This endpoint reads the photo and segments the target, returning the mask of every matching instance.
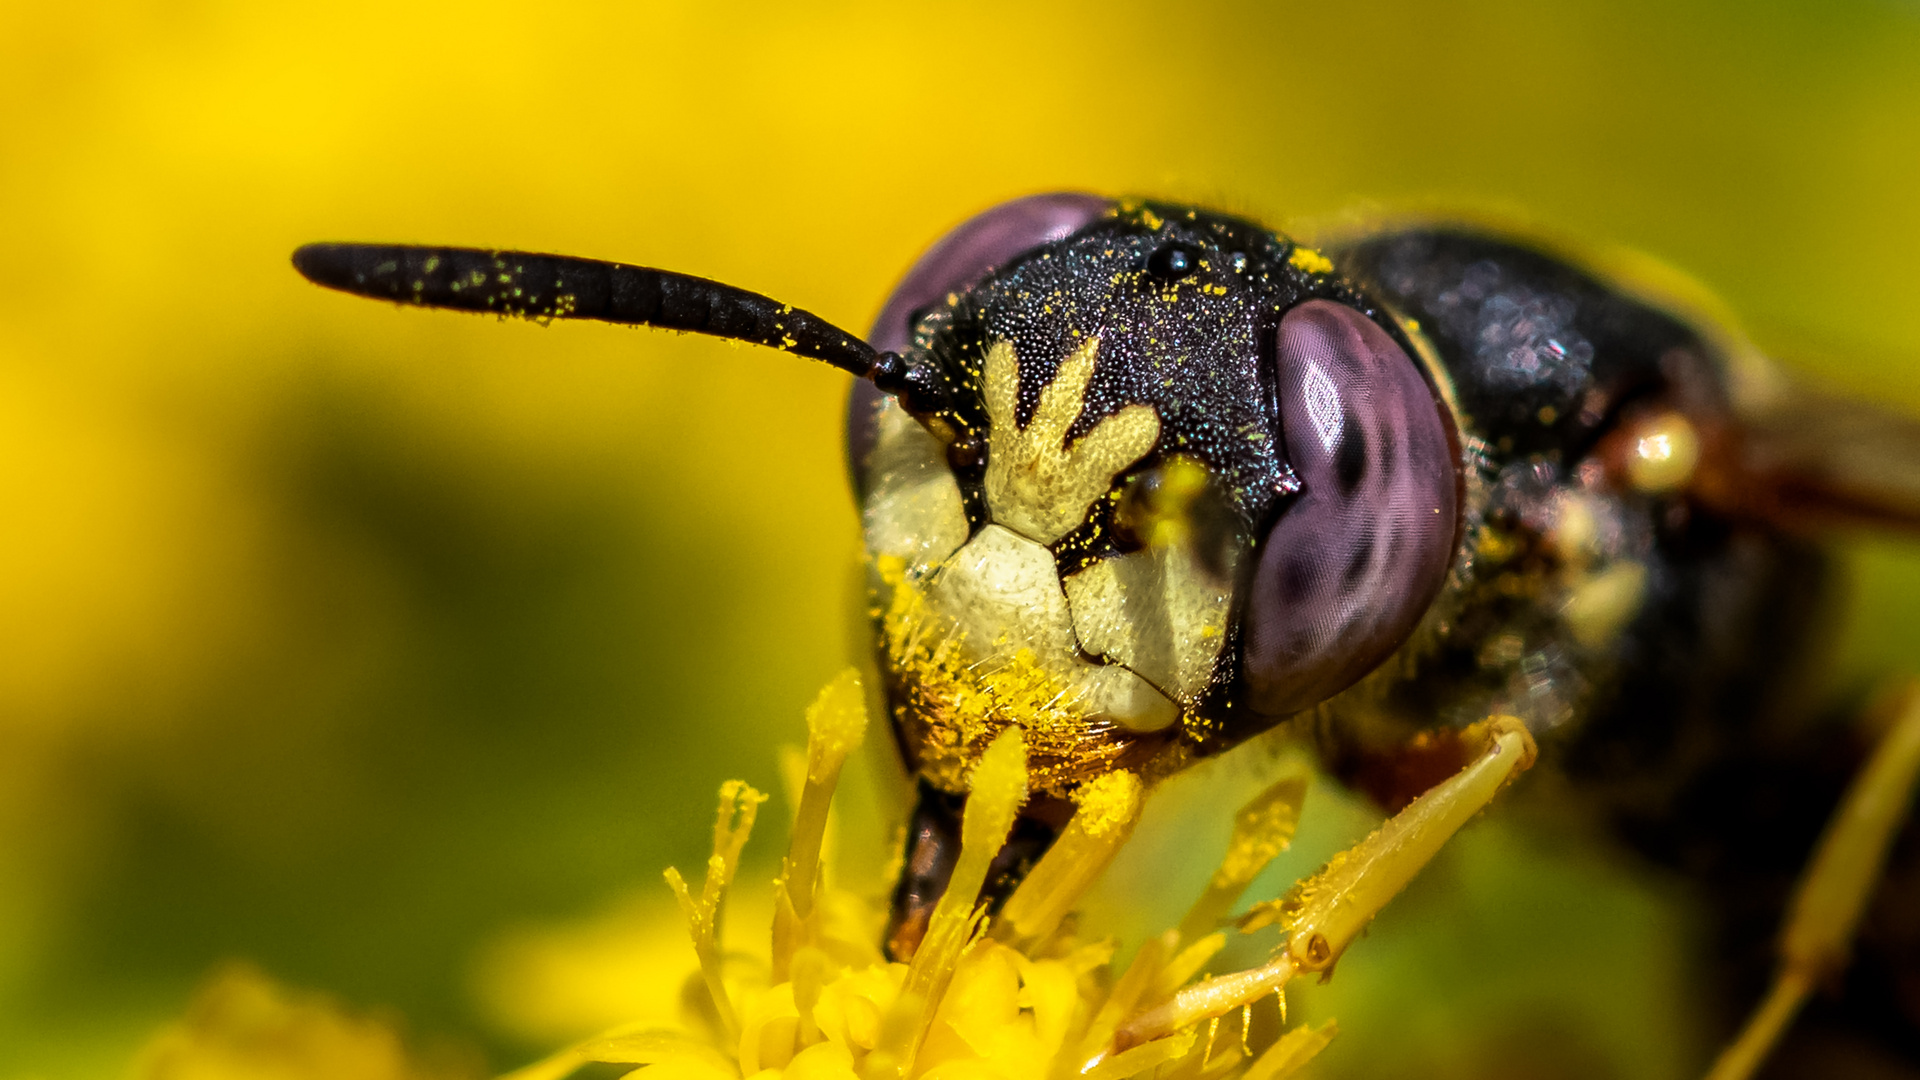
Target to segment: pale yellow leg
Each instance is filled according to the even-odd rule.
[[[1754,1073],[1791,1022],[1813,987],[1844,969],[1855,930],[1882,871],[1892,839],[1906,817],[1920,773],[1920,682],[1911,682],[1898,693],[1894,722],[1844,797],[1800,883],[1782,937],[1780,969],[1770,993],[1735,1041],[1724,1050],[1708,1075],[1708,1080],[1745,1080]]]
[[[1535,744],[1521,722],[1512,717],[1496,717],[1470,729],[1483,741],[1484,751],[1459,773],[1433,788],[1280,899],[1256,905],[1239,923],[1244,930],[1278,921],[1288,933],[1287,945],[1270,963],[1258,968],[1202,980],[1128,1019],[1116,1033],[1115,1048],[1122,1050],[1161,1038],[1273,994],[1299,972],[1326,972],[1381,909],[1430,861],[1449,837],[1483,809],[1510,779],[1533,762]]]

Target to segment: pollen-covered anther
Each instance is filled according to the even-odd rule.
[[[1295,773],[1281,778],[1237,811],[1228,850],[1201,897],[1196,901],[1179,927],[1181,941],[1194,941],[1215,930],[1225,919],[1246,889],[1274,858],[1288,849],[1296,831],[1308,783],[1305,773]]]
[[[740,853],[751,833],[758,807],[767,797],[742,781],[732,780],[722,785],[714,830],[714,850],[708,861],[701,893],[694,897],[679,871],[670,867],[664,875],[681,908],[714,1010],[730,1035],[737,1030],[738,1020],[724,977],[718,939],[719,923],[727,894],[738,867]]]
[[[1140,810],[1143,793],[1141,781],[1130,772],[1118,771],[1103,775],[1082,786],[1074,795],[1079,807],[1066,828],[1006,904],[994,929],[996,938],[1029,946],[1051,934],[1080,897],[1106,867],[1132,832]]]

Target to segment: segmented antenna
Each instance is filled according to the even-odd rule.
[[[426,306],[543,319],[587,319],[708,334],[770,347],[825,362],[862,378],[887,377],[900,361],[816,316],[753,292],[690,275],[583,258],[450,247],[321,243],[303,246],[294,253],[293,266],[313,283],[361,296]]]

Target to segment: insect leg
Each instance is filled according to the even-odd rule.
[[[1473,761],[1401,810],[1368,836],[1280,898],[1255,905],[1238,923],[1244,931],[1278,922],[1287,935],[1287,943],[1271,962],[1261,967],[1202,980],[1126,1020],[1115,1034],[1113,1050],[1120,1051],[1166,1036],[1274,993],[1299,973],[1327,973],[1376,914],[1416,876],[1456,831],[1481,811],[1506,784],[1535,760],[1535,744],[1521,721],[1501,715],[1468,729],[1483,749]]]
[[[1800,883],[1781,940],[1781,963],[1771,991],[1734,1042],[1724,1050],[1708,1075],[1708,1080],[1744,1080],[1756,1071],[1816,985],[1839,974],[1846,964],[1853,934],[1881,876],[1896,829],[1905,820],[1920,774],[1920,681],[1913,681],[1899,692],[1895,721],[1841,801]]]
[[[918,950],[937,905],[946,892],[960,854],[962,823],[967,797],[945,793],[922,780],[919,789],[919,801],[911,817],[901,873],[892,898],[889,923],[885,940],[888,957],[903,961],[910,960]],[[1050,846],[1059,829],[1028,812],[1016,817],[1009,836],[990,864],[981,898],[995,912]]]

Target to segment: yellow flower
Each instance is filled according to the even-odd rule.
[[[693,974],[652,970],[656,983],[682,986],[680,1016],[648,1018],[586,1041],[510,1075],[506,1080],[561,1080],[588,1063],[645,1066],[648,1080],[1073,1080],[1281,1080],[1311,1060],[1335,1035],[1334,1023],[1286,1029],[1281,989],[1297,973],[1328,973],[1379,910],[1534,757],[1533,742],[1520,721],[1498,716],[1464,731],[1478,757],[1278,898],[1258,902],[1236,920],[1226,920],[1247,886],[1292,839],[1306,788],[1302,775],[1285,775],[1239,811],[1227,854],[1179,926],[1146,941],[1119,969],[1113,940],[1082,941],[1067,914],[1131,834],[1144,794],[1135,777],[1115,773],[1082,787],[1075,816],[994,919],[972,901],[1027,796],[1026,750],[1019,726],[1001,733],[975,767],[953,877],[910,964],[886,961],[876,944],[882,919],[862,898],[827,881],[820,856],[840,767],[866,732],[865,695],[852,670],[824,690],[808,713],[809,743],[795,824],[774,894],[765,957],[722,954],[719,933],[739,859],[764,796],[737,780],[722,786],[712,853],[697,894],[675,869],[666,871],[692,941]],[[242,1077],[413,1080],[471,1075],[461,1062],[422,1063],[385,1022],[346,1014],[324,998],[282,990],[251,969],[235,968],[213,981],[184,1020],[159,1033],[143,1054],[136,1074],[146,1080],[223,1080]],[[1822,973],[1837,970],[1920,773],[1920,682],[1889,698],[1889,728],[1831,824],[1795,901],[1775,990],[1715,1066],[1711,1080],[1746,1080]],[[1278,924],[1285,936],[1269,962],[1240,972],[1202,975],[1233,929],[1247,931]],[[1253,1006],[1274,995],[1278,1025],[1257,1019]]]
[[[186,1017],[159,1033],[145,1048],[134,1072],[147,1080],[453,1080],[473,1074],[469,1064],[461,1061],[425,1062],[408,1052],[399,1033],[378,1018],[351,1015],[323,995],[286,990],[249,965],[232,965],[219,972],[197,996]]]
[[[513,1074],[509,1080],[559,1080],[589,1061],[648,1066],[650,1080],[1115,1080],[1152,1073],[1166,1080],[1278,1080],[1296,1071],[1334,1036],[1333,1024],[1284,1030],[1254,1021],[1252,1010],[1299,972],[1327,972],[1380,908],[1409,881],[1449,837],[1532,759],[1532,742],[1520,722],[1500,717],[1474,728],[1482,756],[1278,900],[1254,905],[1242,929],[1280,922],[1288,936],[1270,963],[1209,978],[1200,973],[1227,940],[1220,925],[1248,885],[1293,836],[1305,788],[1304,777],[1286,775],[1239,813],[1228,854],[1181,926],[1146,942],[1123,968],[1116,969],[1114,941],[1080,941],[1067,914],[1131,834],[1144,794],[1136,777],[1119,772],[1082,787],[1074,819],[994,918],[973,902],[1028,793],[1023,731],[1011,727],[995,740],[972,773],[957,867],[911,963],[888,962],[877,949],[880,914],[826,879],[820,853],[839,770],[866,730],[865,694],[851,670],[824,690],[808,713],[809,748],[795,825],[775,890],[769,952],[748,962],[723,954],[718,944],[726,899],[763,796],[737,780],[722,787],[712,853],[697,891],[677,870],[666,871],[690,933],[697,988],[680,1018],[648,1018],[587,1041]]]

